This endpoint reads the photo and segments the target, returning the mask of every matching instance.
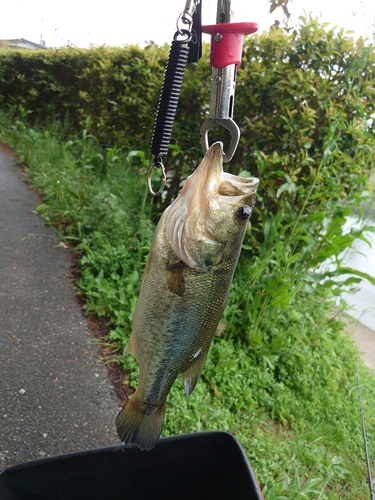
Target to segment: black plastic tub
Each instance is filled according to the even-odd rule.
[[[122,445],[65,455],[29,462],[11,467],[0,472],[0,500],[145,500],[149,499],[178,500],[209,500],[213,499],[244,500],[262,500],[263,498],[255,476],[240,443],[230,434],[223,432],[205,432],[161,439],[152,451],[143,451],[133,448],[127,448]]]

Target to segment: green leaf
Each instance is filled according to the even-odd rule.
[[[375,286],[375,277],[370,275],[370,274],[348,267],[339,266],[337,270],[340,274],[347,274],[357,276],[368,281],[373,285]]]

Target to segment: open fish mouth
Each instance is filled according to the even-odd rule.
[[[179,196],[165,212],[168,219],[167,236],[172,248],[181,261],[193,268],[205,269],[207,261],[216,264],[221,261],[226,246],[237,240],[239,245],[243,238],[244,229],[239,231],[238,225],[244,225],[251,213],[255,203],[257,187],[259,183],[258,178],[247,178],[234,175],[223,171],[223,146],[221,142],[216,142],[210,147],[201,163],[194,172],[186,181]],[[210,257],[202,258],[205,246]],[[236,216],[237,212],[243,210],[243,219]]]
[[[259,183],[258,179],[254,177],[243,177],[234,175],[229,173],[223,172],[222,174],[223,182],[228,182],[244,194],[248,194],[249,192],[254,193]],[[222,191],[224,191],[223,186],[219,185],[219,194],[226,194]]]
[[[217,142],[210,147],[201,163],[195,171],[187,180],[180,195],[182,203],[190,214],[203,211],[209,213],[209,209],[224,209],[230,206],[248,205],[252,209],[255,203],[255,197],[259,181],[256,177],[243,177],[224,172],[223,167],[223,143]],[[184,196],[186,199],[184,203]]]

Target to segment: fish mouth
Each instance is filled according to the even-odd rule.
[[[165,212],[168,222],[166,232],[167,237],[174,252],[188,267],[204,269],[209,261],[213,264],[220,262],[225,248],[239,238],[243,238],[245,227],[235,216],[237,210],[247,206],[251,210],[247,210],[249,216],[255,203],[256,192],[259,182],[258,178],[246,178],[223,172],[223,146],[222,142],[216,142],[210,147],[201,163],[194,172],[186,181],[179,196]]]
[[[189,210],[195,206],[200,205],[204,206],[208,198],[214,195],[219,198],[228,197],[227,202],[231,201],[234,203],[239,202],[233,198],[240,196],[246,198],[251,197],[255,199],[255,194],[260,180],[255,177],[242,177],[228,173],[223,171],[223,146],[222,142],[215,142],[208,150],[203,160],[192,175],[188,178],[182,190],[181,195],[189,191],[193,195],[190,197]]]

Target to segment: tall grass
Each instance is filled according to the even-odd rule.
[[[344,229],[351,209],[337,206],[323,208],[318,204],[315,212],[295,214],[286,210],[265,218],[262,239],[249,228],[224,317],[225,328],[214,340],[202,378],[189,399],[184,397],[181,381],[177,381],[169,396],[164,435],[213,429],[226,430],[236,435],[243,444],[268,500],[288,498],[345,499],[365,499],[367,490],[356,377],[357,351],[350,337],[344,332],[333,308],[333,299],[340,290],[338,278],[347,286],[365,277],[342,267],[342,253],[358,237],[366,238],[364,231]],[[140,280],[154,230],[155,208],[147,196],[147,156],[141,152],[128,152],[115,147],[105,149],[84,129],[79,137],[69,137],[68,129],[56,124],[43,129],[30,128],[22,121],[0,114],[0,139],[13,147],[25,169],[26,178],[41,194],[43,200],[36,209],[59,232],[60,236],[79,256],[79,278],[76,284],[78,293],[84,296],[86,310],[108,319],[112,329],[108,340],[117,344],[119,349],[118,363],[131,373],[127,383],[136,387],[139,369],[132,357],[120,354],[130,334],[132,314],[139,290]],[[375,413],[374,409],[375,381],[367,369],[360,365],[370,442],[374,443]],[[326,271],[319,267],[328,257],[333,265]]]

